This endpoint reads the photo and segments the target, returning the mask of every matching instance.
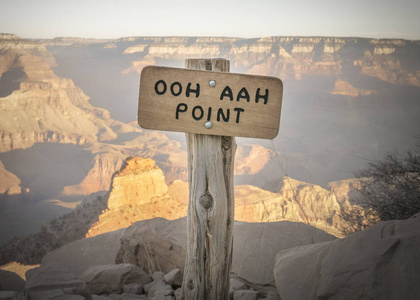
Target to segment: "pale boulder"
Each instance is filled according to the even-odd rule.
[[[79,275],[90,266],[101,264],[108,265],[114,263],[131,263],[146,268],[152,261],[155,268],[167,273],[175,269],[183,270],[185,261],[186,229],[186,218],[174,220],[168,220],[160,218],[156,218],[137,222],[123,231],[113,232],[100,235],[96,237],[84,239],[65,246],[49,254],[43,259],[42,264],[53,260],[58,261]],[[232,271],[239,277],[251,282],[265,285],[274,283],[274,278],[272,270],[275,263],[275,256],[278,251],[299,246],[334,240],[333,236],[311,226],[300,223],[287,222],[249,223],[235,221],[234,232],[233,262]],[[97,253],[106,253],[106,257],[102,258]],[[152,274],[155,270],[147,273]]]
[[[116,265],[103,265],[93,266],[86,270],[79,278],[88,284],[89,291],[93,294],[107,294],[118,293],[122,291],[124,285],[132,283],[145,284],[149,283],[151,279],[143,270],[136,266],[131,264],[118,264]]]
[[[235,291],[233,295],[233,300],[257,300],[258,293],[257,291],[247,290],[237,290],[239,291]]]
[[[143,294],[144,290],[142,285],[137,283],[131,283],[123,286],[123,294],[133,294],[138,295]]]
[[[156,219],[138,222],[127,228],[121,238],[121,245],[115,259],[116,263],[131,263],[139,266],[143,266],[148,273],[151,274],[158,270],[168,273],[174,269],[179,269],[183,272],[185,261],[185,245],[177,237],[182,236],[181,240],[186,239],[186,227],[184,227],[184,220],[180,220],[170,221],[158,218]]]
[[[124,231],[123,229],[101,235],[76,241],[63,246],[46,254],[41,261],[41,265],[47,264],[53,262],[58,262],[71,272],[77,276],[79,276],[90,267],[94,265],[107,265],[115,263],[115,256],[119,249],[120,245],[120,238]]]
[[[151,277],[153,281],[155,281],[163,278],[165,274],[165,273],[161,271],[157,271],[153,273]]]
[[[319,229],[302,223],[298,223],[283,221],[284,222],[261,223],[255,223],[235,222],[234,231],[234,238],[232,272],[236,274],[247,281],[259,284],[266,285],[274,282],[274,278],[272,270],[275,263],[275,256],[280,249],[287,249],[299,246],[334,240],[335,237]]]
[[[274,270],[274,276],[279,294],[286,299],[292,299],[301,300],[306,299],[311,300],[316,293],[318,286],[318,278],[322,262],[328,252],[332,246],[342,240],[335,240],[321,243],[313,244],[287,249],[279,252],[276,257],[276,262]]]
[[[232,299],[233,297],[234,292],[240,290],[246,290],[247,288],[246,284],[244,283],[240,280],[236,278],[232,278],[230,279],[229,290],[229,298]]]
[[[164,281],[174,287],[180,287],[182,284],[183,278],[183,274],[180,269],[175,269],[171,271],[163,276]]]
[[[70,295],[76,299],[90,296],[87,285],[64,267],[55,261],[27,271],[26,276],[27,280],[25,288],[27,294],[31,300],[35,300],[40,299],[40,300],[53,299],[53,297],[61,295],[61,296]]]
[[[147,295],[149,297],[153,297],[159,295],[169,296],[174,294],[174,292],[173,288],[162,279],[157,279],[159,280],[153,281],[153,283],[148,290]]]
[[[311,299],[387,299],[391,300],[408,299],[420,299],[420,258],[419,254],[420,244],[420,213],[406,220],[383,222],[341,240],[289,249],[277,253],[274,274],[278,291],[282,299],[306,300]]]

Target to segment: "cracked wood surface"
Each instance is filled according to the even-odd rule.
[[[189,188],[190,192],[187,219],[187,250],[182,291],[182,299],[199,300],[228,299],[230,273],[232,258],[234,202],[233,181],[234,157],[236,149],[235,137],[194,134],[186,134],[188,150]],[[190,59],[185,62],[186,68],[217,71],[229,72],[229,61],[222,59]]]

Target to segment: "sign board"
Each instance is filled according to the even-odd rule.
[[[273,77],[186,69],[151,66],[147,66],[141,71],[138,116],[138,121],[141,128],[168,131],[175,131],[191,133],[241,137],[272,139],[277,136],[279,128],[283,86],[280,79]]]

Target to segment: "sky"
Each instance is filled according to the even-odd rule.
[[[210,0],[206,1],[196,0],[117,0],[0,0],[0,33],[13,33],[23,38],[79,37],[86,38],[112,39],[130,36],[220,36],[250,38],[274,36],[320,36],[351,37],[420,39],[420,0],[326,0]]]

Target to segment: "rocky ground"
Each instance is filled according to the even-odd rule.
[[[21,299],[25,298],[34,299],[83,299],[104,300],[108,299],[116,300],[152,299],[156,300],[163,299],[181,299],[182,272],[177,268],[167,273],[156,271],[150,276],[136,265],[125,264],[92,266],[80,275],[80,279],[57,263],[50,263],[27,272],[27,279],[26,286],[23,282],[17,283],[19,279],[15,278],[15,289],[20,289],[24,286],[25,292],[11,291],[0,291],[0,299]],[[230,281],[229,299],[268,299],[275,300],[279,298],[274,287],[265,287],[255,290],[252,285],[243,280],[233,277]],[[2,277],[13,276],[3,272]]]
[[[337,239],[314,227],[299,223],[286,222],[264,223],[252,223],[236,222],[234,229],[234,248],[229,299],[265,299],[300,300],[323,299],[337,300],[344,299],[367,299],[414,300],[420,298],[420,288],[418,284],[420,265],[418,250],[420,246],[420,213],[407,220],[383,222],[343,239]],[[158,218],[135,223],[128,228],[77,241],[47,254],[39,267],[26,271],[26,281],[10,271],[0,270],[0,299],[139,299],[179,299],[182,287],[183,263],[185,259],[186,223],[185,217],[174,221]]]

